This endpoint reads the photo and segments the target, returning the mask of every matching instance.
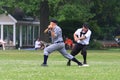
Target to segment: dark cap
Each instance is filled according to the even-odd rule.
[[[58,22],[56,19],[52,19],[49,21],[57,24]]]
[[[89,28],[89,27],[88,23],[84,23],[82,26],[86,27],[84,28]]]

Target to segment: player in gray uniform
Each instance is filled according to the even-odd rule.
[[[47,62],[48,56],[49,54],[56,50],[60,52],[64,57],[77,63],[79,65],[77,66],[82,66],[82,63],[80,62],[75,58],[71,55],[67,53],[66,48],[65,50],[65,45],[63,41],[62,34],[62,30],[61,29],[57,24],[57,20],[54,20],[54,19],[50,21],[50,25],[48,27],[44,32],[45,33],[50,32],[51,36],[52,44],[45,48],[44,51],[44,60],[42,64],[40,65],[43,66],[47,66]]]

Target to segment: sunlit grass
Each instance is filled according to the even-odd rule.
[[[118,80],[120,79],[119,74],[120,76],[120,50],[116,49],[118,50],[89,50],[88,53],[88,62],[90,66],[88,67],[78,67],[76,63],[72,62],[72,66],[68,67],[69,66],[66,66],[67,59],[66,59],[57,52],[52,53],[49,57],[48,62],[48,67],[42,67],[40,66],[43,61],[43,51],[37,50],[39,51],[29,50],[19,50],[21,51],[16,50],[12,50],[0,51],[0,80]],[[82,62],[82,57],[80,54],[75,57],[78,59]],[[69,50],[68,52],[70,52]]]

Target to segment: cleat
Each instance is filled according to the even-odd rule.
[[[78,66],[81,67],[82,65],[83,64],[79,63]]]
[[[67,62],[67,66],[71,66],[70,62]]]
[[[90,65],[86,64],[81,65],[84,67],[88,67]]]

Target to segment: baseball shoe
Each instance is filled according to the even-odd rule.
[[[89,65],[88,64],[84,64],[81,66],[85,67],[89,67]]]
[[[46,64],[41,64],[41,66],[45,67],[49,66]]]
[[[71,66],[71,63],[69,62],[67,62],[67,66]]]
[[[78,66],[80,67],[84,64],[79,63]]]

